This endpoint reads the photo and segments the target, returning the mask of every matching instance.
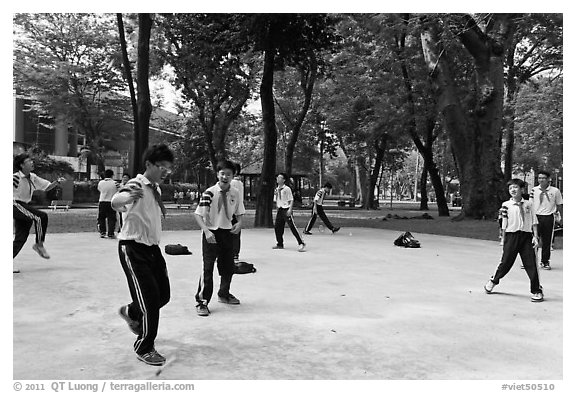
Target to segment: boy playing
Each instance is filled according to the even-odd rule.
[[[531,298],[533,302],[539,302],[543,301],[543,295],[539,280],[538,271],[536,264],[536,257],[534,247],[538,245],[538,221],[533,206],[532,201],[523,200],[522,193],[526,183],[519,179],[512,179],[508,182],[509,192],[512,198],[502,204],[502,227],[504,231],[504,239],[502,259],[493,277],[485,284],[484,288],[487,293],[491,293],[493,289],[510,270],[513,265],[518,254],[520,255],[524,268],[530,280],[530,290],[532,294]]]
[[[316,220],[317,216],[319,216],[329,229],[334,233],[338,232],[340,229],[340,227],[334,227],[329,220],[326,215],[323,208],[323,201],[325,196],[328,191],[332,189],[331,183],[327,182],[316,194],[314,199],[312,213],[311,217],[303,233],[307,235],[312,235],[311,230]]]
[[[113,209],[124,213],[123,223],[119,237],[119,258],[127,279],[132,303],[121,307],[119,311],[120,316],[127,322],[130,329],[137,337],[134,346],[137,358],[147,364],[161,367],[166,361],[165,357],[156,351],[154,344],[158,329],[160,309],[170,300],[170,285],[165,261],[159,247],[161,231],[161,217],[165,215],[165,208],[161,200],[161,193],[158,183],[170,173],[174,157],[172,151],[164,144],[150,146],[145,152],[143,157],[145,172],[128,181],[111,200]]]
[[[13,258],[15,258],[18,254],[27,240],[31,226],[35,224],[36,241],[32,248],[43,258],[48,259],[50,257],[43,245],[45,239],[48,222],[48,216],[46,213],[34,208],[29,205],[34,190],[40,190],[49,191],[67,179],[61,177],[53,183],[31,172],[34,170],[34,163],[31,157],[25,153],[15,155],[12,168],[16,171],[13,175],[13,215],[15,234],[13,241]],[[18,273],[19,269],[14,269],[14,273]]]
[[[275,224],[275,232],[277,243],[272,249],[283,249],[284,247],[283,237],[285,224],[287,222],[292,232],[298,243],[298,251],[303,252],[305,248],[305,244],[302,239],[295,226],[292,215],[293,197],[290,187],[286,186],[287,175],[284,173],[279,173],[276,179],[278,187],[276,188],[274,197],[277,205],[277,212]]]
[[[238,190],[230,185],[235,170],[233,162],[227,161],[218,162],[217,169],[218,183],[204,191],[202,195],[194,216],[202,231],[203,272],[200,278],[197,292],[195,296],[198,316],[207,316],[211,313],[208,308],[213,292],[213,270],[216,261],[221,280],[218,295],[218,301],[226,304],[239,305],[240,301],[229,292],[234,269],[233,235],[239,234],[242,224],[242,217],[245,212],[243,201],[240,197]],[[237,222],[232,224],[232,216],[236,217]]]

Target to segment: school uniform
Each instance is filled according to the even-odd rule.
[[[543,292],[540,286],[535,252],[532,243],[533,236],[532,227],[538,222],[532,202],[523,199],[519,202],[511,199],[502,204],[501,212],[502,216],[502,228],[505,232],[502,257],[494,275],[491,279],[494,284],[498,284],[500,280],[509,272],[519,253],[521,258],[524,268],[530,280],[530,290],[532,294]]]
[[[239,256],[241,245],[241,231],[236,234],[233,234],[233,248],[234,260],[239,260]],[[239,192],[239,197],[243,202],[244,198],[244,185],[242,181],[238,179],[232,179],[230,183],[231,187],[233,187]],[[238,221],[235,215],[233,215],[232,220],[232,224],[234,224]]]
[[[111,207],[111,199],[118,190],[118,185],[112,178],[106,178],[98,183],[98,189],[100,193],[99,200],[97,223],[98,230],[101,235],[107,235],[112,238],[114,235],[117,219],[116,211]]]
[[[290,187],[284,185],[275,189],[274,197],[277,208],[277,213],[275,223],[275,233],[278,247],[283,247],[284,245],[283,237],[285,224],[288,223],[292,233],[296,239],[299,245],[304,244],[304,243],[294,223],[292,215],[288,216],[288,211],[290,206],[290,202],[293,201],[293,195]]]
[[[13,258],[15,258],[18,254],[27,240],[32,224],[35,226],[35,243],[43,243],[45,239],[48,222],[48,216],[46,213],[34,208],[29,205],[34,190],[45,190],[52,183],[31,172],[27,177],[21,170],[13,174],[13,216],[15,232],[13,243]]]
[[[316,209],[313,208],[311,217],[305,228],[305,232],[310,232],[316,220],[318,215],[326,225],[331,231],[335,230],[333,226],[326,215],[323,208],[323,201],[326,194],[326,190],[322,187],[316,194],[314,200],[315,205]]]
[[[194,213],[201,216],[209,230],[214,234],[217,243],[208,243],[206,236],[202,232],[202,243],[203,271],[200,277],[195,298],[198,304],[209,305],[213,292],[213,277],[214,266],[216,262],[220,278],[219,297],[226,298],[230,295],[230,287],[234,269],[233,235],[230,231],[232,227],[232,215],[240,216],[245,214],[244,204],[236,188],[230,187],[225,191],[217,184],[205,190]]]
[[[120,188],[119,192],[112,197],[112,205],[117,198],[122,198],[124,193],[134,189],[143,189],[143,197],[121,208],[115,209],[124,213],[123,226],[118,236],[119,242],[118,249],[120,261],[126,276],[132,301],[128,306],[128,316],[135,321],[141,322],[142,329],[134,344],[134,349],[137,354],[142,355],[154,350],[154,342],[157,335],[160,309],[170,301],[170,286],[166,264],[159,246],[161,238],[161,216],[165,214],[165,208],[160,198],[161,194],[159,186],[150,182],[145,176],[138,174],[135,178],[130,180]]]
[[[533,202],[538,220],[538,229],[539,235],[542,240],[542,251],[541,264],[544,266],[549,264],[553,234],[555,220],[554,215],[557,210],[557,206],[563,204],[563,199],[560,191],[557,187],[549,186],[545,189],[542,189],[539,185],[531,189],[530,198]]]

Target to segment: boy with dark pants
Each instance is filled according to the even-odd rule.
[[[166,211],[161,199],[161,191],[158,185],[171,171],[174,153],[165,145],[151,145],[145,152],[143,157],[145,172],[128,181],[112,199],[112,207],[124,214],[123,225],[119,236],[119,258],[127,279],[132,302],[120,308],[119,314],[128,323],[129,329],[138,336],[134,344],[134,349],[139,360],[149,365],[160,366],[166,362],[166,358],[157,352],[154,345],[158,329],[160,310],[170,300],[170,286],[165,261],[159,247],[160,238],[162,229],[161,220]]]
[[[316,194],[314,199],[312,213],[311,217],[303,233],[307,235],[312,235],[311,230],[316,220],[317,216],[319,216],[333,234],[340,230],[340,227],[334,227],[329,220],[324,211],[323,206],[323,201],[325,196],[328,191],[332,189],[331,183],[327,182]]]
[[[230,293],[230,289],[234,268],[233,236],[239,233],[242,225],[242,217],[245,212],[243,201],[240,197],[238,190],[230,185],[234,172],[234,164],[228,160],[217,163],[217,171],[218,183],[204,191],[202,195],[194,216],[202,231],[203,272],[200,278],[197,292],[195,296],[198,316],[209,316],[210,312],[208,308],[213,292],[213,272],[215,262],[221,277],[218,298],[219,302],[232,305],[239,305],[240,301]],[[236,216],[236,223],[232,224],[232,216]]]
[[[562,196],[559,189],[550,185],[550,173],[546,171],[538,171],[538,180],[539,186],[534,187],[531,191],[530,197],[535,209],[538,220],[538,229],[542,243],[541,269],[550,270],[550,265],[551,245],[554,234],[555,214],[559,213],[560,218],[558,223],[562,224],[563,202]]]
[[[491,293],[493,289],[510,270],[513,265],[518,254],[520,255],[524,268],[530,280],[530,290],[532,294],[531,300],[534,302],[539,302],[543,301],[543,295],[539,280],[538,271],[536,264],[536,257],[534,247],[537,247],[539,242],[538,235],[538,222],[532,202],[523,200],[522,193],[526,183],[519,179],[511,179],[508,183],[509,191],[511,199],[503,203],[501,208],[502,220],[502,227],[504,230],[504,239],[502,259],[493,277],[485,284],[484,288],[487,293]]]
[[[287,175],[284,173],[279,173],[276,179],[278,187],[276,188],[274,197],[277,205],[277,212],[275,224],[275,232],[277,244],[272,249],[283,249],[284,247],[283,237],[285,224],[288,223],[292,233],[298,242],[298,251],[301,252],[305,251],[305,244],[302,239],[295,226],[292,215],[293,197],[291,189],[285,184],[287,180]]]
[[[100,193],[98,209],[99,209],[98,213],[97,224],[101,239],[106,237],[106,235],[110,238],[115,238],[115,231],[117,219],[116,216],[116,212],[111,205],[111,199],[118,190],[119,186],[117,184],[112,178],[114,174],[113,170],[107,169],[105,172],[105,178],[98,183],[98,189]]]
[[[46,213],[34,208],[29,205],[34,190],[40,190],[49,191],[66,179],[62,177],[53,182],[44,179],[32,172],[34,169],[34,161],[25,153],[15,155],[12,168],[16,171],[13,175],[13,216],[15,232],[15,236],[13,240],[13,259],[18,255],[27,240],[32,224],[36,225],[35,226],[36,241],[32,248],[43,258],[48,259],[50,257],[43,245],[45,239],[48,222],[48,216]],[[14,268],[13,273],[19,273],[18,269]]]

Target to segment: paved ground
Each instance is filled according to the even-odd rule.
[[[273,250],[273,229],[250,229],[243,232],[242,258],[256,264],[258,273],[235,276],[231,290],[243,303],[237,307],[211,302],[212,315],[206,319],[195,315],[193,295],[201,268],[200,231],[164,232],[164,243],[188,244],[193,256],[166,256],[172,288],[172,300],[162,311],[156,348],[170,359],[159,376],[156,369],[138,362],[131,350],[134,337],[116,313],[119,306],[130,301],[127,286],[118,260],[115,240],[101,239],[95,233],[49,234],[46,245],[53,259],[43,261],[31,249],[32,235],[16,262],[22,273],[13,275],[13,379],[182,379],[195,380],[334,379],[465,380],[471,379],[554,380],[563,379],[563,250],[552,251],[552,271],[540,271],[546,299],[544,303],[530,303],[528,278],[518,263],[490,296],[481,288],[495,268],[501,252],[497,242],[419,234],[415,234],[424,246],[420,249],[404,249],[391,245],[398,232],[378,229],[346,228],[336,235],[316,232],[307,238],[308,252],[296,253],[296,243],[287,229],[285,250]]]

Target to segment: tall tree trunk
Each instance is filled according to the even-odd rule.
[[[449,217],[449,210],[441,178],[437,167],[433,160],[430,150],[426,153],[425,166],[430,177],[431,182],[435,192],[436,199],[436,203],[438,208],[438,212],[439,216]]]
[[[293,160],[295,148],[299,135],[301,129],[309,109],[312,99],[312,95],[317,73],[317,63],[316,56],[313,50],[309,50],[309,57],[310,65],[309,70],[303,69],[305,68],[300,69],[301,75],[301,86],[304,92],[304,101],[302,107],[292,128],[292,132],[286,146],[286,161],[285,170],[289,177],[291,176],[293,167]]]
[[[374,145],[376,153],[373,168],[370,174],[369,179],[366,203],[364,207],[366,209],[373,209],[377,208],[374,193],[379,177],[382,168],[382,164],[386,146],[387,139],[387,135],[384,135],[375,141]]]
[[[273,93],[274,61],[275,55],[275,51],[270,44],[268,48],[265,52],[263,74],[260,89],[264,138],[264,154],[260,185],[256,202],[255,227],[273,227],[272,211],[273,195],[275,187],[276,157],[277,131],[275,123],[275,115]]]
[[[139,135],[138,109],[135,90],[132,75],[132,70],[129,59],[128,54],[123,21],[121,13],[117,13],[117,20],[120,40],[122,55],[124,74],[129,90],[131,102],[133,117],[134,140],[132,142],[132,149],[133,151],[140,138]],[[128,169],[133,176],[135,176],[138,169],[137,161],[132,154],[131,161],[128,165]]]
[[[368,173],[366,166],[366,159],[363,157],[357,156],[354,163],[356,175],[357,183],[357,187],[358,193],[360,200],[360,205],[362,208],[366,208],[368,199],[368,190],[369,186]]]
[[[421,195],[420,208],[419,210],[429,210],[428,205],[428,200],[427,183],[428,173],[426,163],[424,160],[422,172],[420,180],[420,191]]]
[[[445,119],[447,130],[460,173],[460,177],[463,206],[461,214],[458,218],[495,218],[501,201],[505,199],[503,177],[500,167],[500,137],[503,113],[503,63],[502,59],[506,38],[510,32],[508,28],[509,16],[504,14],[495,14],[490,37],[486,36],[475,24],[471,17],[464,15],[464,22],[459,31],[459,37],[474,60],[476,87],[474,107],[470,109],[469,119],[456,92],[454,77],[450,68],[449,57],[444,54],[435,24],[426,24],[421,33],[424,56],[430,69],[432,78],[439,88],[439,108]]]
[[[137,70],[137,84],[138,88],[137,95],[137,110],[138,128],[137,138],[135,138],[134,159],[133,168],[139,170],[132,170],[133,175],[144,170],[144,165],[142,158],[144,152],[148,146],[149,142],[149,126],[152,109],[150,96],[149,81],[150,52],[149,47],[152,24],[151,14],[145,13],[138,14],[139,26],[137,51],[138,55]]]

